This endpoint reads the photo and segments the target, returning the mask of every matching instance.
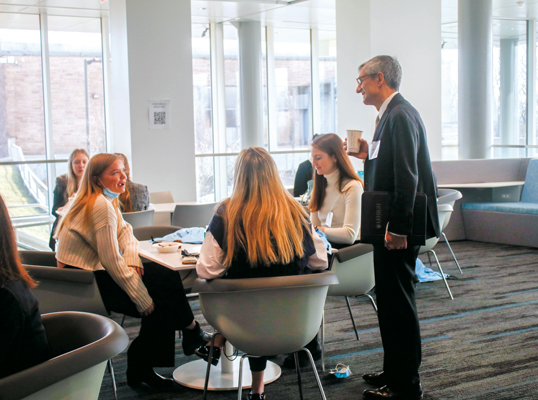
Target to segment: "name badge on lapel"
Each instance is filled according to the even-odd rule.
[[[369,149],[369,159],[372,160],[376,158],[377,158],[379,151],[380,144],[380,140],[376,141],[374,141],[370,144]]]

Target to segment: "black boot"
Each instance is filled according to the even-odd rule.
[[[132,366],[128,366],[127,373],[127,384],[132,387],[137,387],[144,383],[154,389],[160,389],[170,387],[172,387],[174,383],[173,379],[166,378],[154,372],[152,368],[148,367],[142,368],[133,368]]]
[[[183,335],[182,344],[183,351],[186,356],[193,355],[196,349],[206,343],[205,337],[206,333],[201,329],[199,324],[200,323],[196,322],[196,326],[192,330],[186,329],[182,330]]]

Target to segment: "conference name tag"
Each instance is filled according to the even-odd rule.
[[[326,225],[329,227],[331,227],[333,218],[333,212],[331,211],[327,214],[326,221]]]
[[[380,140],[376,141],[373,141],[369,147],[369,159],[372,160],[376,158],[377,158],[379,152]]]

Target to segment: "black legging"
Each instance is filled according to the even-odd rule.
[[[183,329],[190,325],[194,319],[193,314],[185,294],[179,273],[156,263],[145,263],[142,279],[154,303],[155,308],[151,315],[142,317],[127,294],[112,278],[107,272],[102,270],[94,272],[103,301],[107,310],[142,319],[140,331],[138,337],[134,339],[128,351],[128,364],[132,367],[167,367],[174,366],[175,331]]]

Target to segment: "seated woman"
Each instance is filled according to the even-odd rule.
[[[45,361],[49,358],[49,348],[39,309],[37,300],[30,290],[36,285],[20,262],[16,242],[15,235],[7,209],[2,197],[0,197],[0,244],[0,379],[31,367]]]
[[[58,176],[56,180],[56,185],[53,194],[54,195],[53,200],[52,215],[56,218],[52,228],[49,242],[49,246],[54,252],[56,244],[54,237],[59,218],[58,209],[65,206],[69,198],[77,192],[82,177],[89,159],[88,153],[83,149],[75,149],[70,155],[68,163],[68,173]]]
[[[133,235],[131,226],[124,221],[118,208],[118,196],[125,190],[126,180],[123,163],[118,156],[111,154],[98,154],[91,158],[77,195],[59,225],[57,252],[58,267],[78,268],[93,271],[104,303],[108,311],[113,311],[142,319],[139,335],[131,344],[128,351],[127,384],[134,386],[145,383],[154,388],[172,384],[173,380],[164,378],[153,371],[153,367],[174,366],[175,330],[183,330],[183,351],[185,355],[192,355],[197,347],[204,343],[203,332],[194,318],[178,273],[155,263],[142,264],[138,254],[138,242]]]
[[[290,195],[281,182],[275,162],[265,149],[252,147],[240,152],[235,165],[234,186],[232,196],[222,202],[211,221],[202,246],[197,266],[197,272],[200,278],[208,279],[221,278],[229,279],[295,275],[307,273],[313,270],[323,270],[328,267],[326,251],[322,241],[314,231],[306,213],[301,205]],[[248,399],[264,399],[264,389],[263,376],[268,358],[249,358],[252,375],[252,389]],[[206,345],[197,350],[197,354],[207,361],[209,350]],[[220,334],[215,343],[221,348],[225,342]],[[217,361],[221,351],[217,351],[213,361]]]
[[[342,140],[336,134],[326,134],[316,136],[312,144],[312,158],[315,171],[313,192],[309,206],[312,222],[315,226],[326,234],[330,243],[337,248],[352,244],[359,238],[360,230],[361,196],[364,191],[362,182],[354,170],[350,160],[344,149]]]
[[[135,212],[148,210],[149,204],[149,192],[147,186],[132,182],[130,176],[130,167],[126,156],[121,153],[114,153],[120,158],[124,165],[125,169],[125,173],[127,178],[125,190],[119,197],[120,207],[121,212]]]

